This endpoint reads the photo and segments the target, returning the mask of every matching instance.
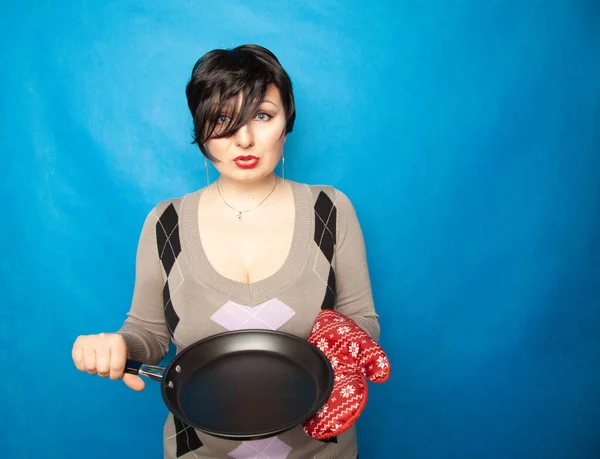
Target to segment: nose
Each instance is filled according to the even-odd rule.
[[[234,135],[235,144],[242,148],[248,148],[254,145],[254,139],[252,129],[248,122],[247,124],[238,129]]]

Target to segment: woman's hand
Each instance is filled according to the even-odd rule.
[[[145,386],[144,382],[139,376],[130,374],[124,373],[128,354],[127,344],[124,338],[119,334],[111,334],[101,333],[96,335],[78,336],[74,344],[72,351],[72,356],[75,366],[81,371],[85,371],[92,375],[95,374],[104,378],[109,377],[113,380],[122,379],[125,384],[130,388],[137,391],[143,390]]]

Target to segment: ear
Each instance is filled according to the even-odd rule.
[[[281,134],[282,141],[282,145],[285,144],[287,137],[287,129],[285,125],[284,127]]]

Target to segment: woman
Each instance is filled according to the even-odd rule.
[[[149,213],[142,228],[136,260],[136,279],[131,309],[123,326],[117,333],[78,337],[73,348],[73,360],[79,370],[116,380],[121,379],[133,390],[142,390],[145,384],[139,377],[124,373],[126,356],[149,364],[158,363],[166,354],[171,341],[178,350],[210,335],[234,329],[255,328],[277,329],[307,339],[319,312],[332,308],[352,320],[375,340],[379,337],[378,317],[374,308],[361,228],[351,203],[343,193],[331,187],[305,185],[278,177],[274,171],[279,162],[284,160],[284,144],[294,125],[295,109],[291,80],[271,51],[255,45],[246,45],[230,50],[213,50],[195,64],[186,92],[194,124],[195,143],[220,174],[216,182],[182,197],[161,202]],[[266,444],[219,439],[190,428],[169,414],[165,427],[165,457],[216,458],[255,457],[244,451],[253,451],[261,457],[284,458],[353,458],[357,456],[357,441],[354,426],[327,442],[310,437],[300,426],[269,440],[267,449],[256,452]]]

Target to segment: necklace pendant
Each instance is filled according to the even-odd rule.
[[[240,211],[238,211],[238,215],[237,216],[238,220],[241,220],[242,218],[242,212]]]

